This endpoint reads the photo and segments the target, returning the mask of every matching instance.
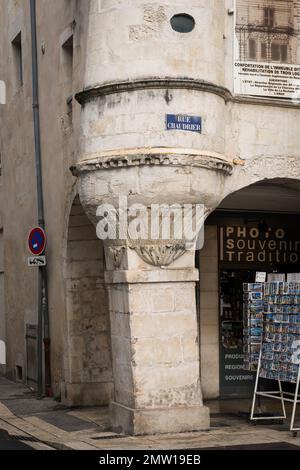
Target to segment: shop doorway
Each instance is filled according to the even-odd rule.
[[[255,282],[257,272],[264,272],[267,276],[271,273],[277,274],[300,273],[300,188],[299,181],[278,179],[257,183],[240,190],[227,197],[218,208],[206,221],[205,245],[200,254],[200,332],[201,354],[201,376],[204,398],[208,399],[225,398],[252,398],[255,374],[243,369],[243,283]],[[230,230],[226,233],[228,226]]]
[[[238,270],[220,269],[219,278],[219,284],[220,288],[219,293],[220,317],[219,326],[220,324],[220,398],[231,398],[235,397],[244,398],[248,398],[252,396],[255,378],[255,373],[244,370],[244,351],[243,298],[243,284],[255,281],[255,270]]]
[[[243,283],[255,283],[260,272],[266,280],[277,279],[286,280],[288,274],[300,272],[300,254],[299,249],[297,217],[265,213],[248,213],[246,218],[241,218],[240,214],[231,214],[229,220],[226,214],[219,214],[218,222],[219,268],[219,309],[220,317],[219,321],[220,333],[219,343],[220,347],[220,398],[252,397],[255,379],[255,373],[247,371],[244,367],[244,349],[243,306]]]

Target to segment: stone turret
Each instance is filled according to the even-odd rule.
[[[93,218],[96,206],[102,201],[110,201],[120,194],[128,196],[130,201],[146,202],[204,203],[209,207],[215,207],[218,203],[225,177],[232,172],[233,165],[225,156],[225,123],[223,118],[229,93],[224,87],[224,40],[223,36],[225,9],[223,2],[210,2],[210,9],[205,1],[191,1],[188,5],[183,1],[142,2],[137,0],[125,1],[93,1],[91,3],[89,34],[86,51],[86,70],[84,88],[76,97],[82,105],[82,133],[80,159],[76,172],[82,175],[80,187],[82,203]],[[184,114],[202,117],[203,133],[166,130],[166,114]],[[185,14],[178,20],[184,22],[187,17],[192,23],[192,30],[186,34],[173,30],[170,20],[177,14]]]
[[[81,127],[81,150],[78,163],[72,170],[79,177],[79,192],[82,204],[92,221],[97,224],[96,212],[99,205],[107,202],[117,208],[119,196],[126,196],[128,204],[143,203],[148,209],[151,204],[203,205],[205,215],[217,206],[222,197],[226,178],[232,173],[234,164],[225,156],[225,125],[223,117],[230,93],[225,89],[223,38],[225,7],[223,1],[209,2],[209,9],[206,1],[175,1],[145,2],[138,0],[91,0],[89,32],[86,50],[86,70],[84,87],[76,96],[82,106]],[[105,242],[107,266],[106,279],[109,287],[113,358],[115,378],[115,396],[111,406],[112,423],[114,427],[133,433],[178,431],[207,428],[209,424],[208,411],[203,405],[199,374],[199,354],[194,287],[199,274],[194,268],[194,254],[186,250],[184,237],[180,240],[147,240],[136,244],[130,239]],[[203,133],[180,130],[167,130],[166,115],[181,115],[202,118]]]

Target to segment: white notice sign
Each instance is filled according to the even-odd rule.
[[[300,102],[300,0],[267,0],[263,1],[255,0],[236,0],[235,17],[234,71],[234,93],[239,94],[266,97],[290,99]]]
[[[33,267],[47,266],[46,265],[46,257],[44,256],[30,256],[32,257],[28,257],[28,266]]]

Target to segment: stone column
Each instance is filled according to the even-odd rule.
[[[194,267],[194,253],[187,253],[172,264],[172,269],[148,264],[141,260],[134,249],[127,247],[106,247],[107,270],[104,277],[109,287],[110,311],[113,365],[115,395],[111,405],[111,422],[114,430],[132,434],[143,434],[191,431],[209,428],[209,411],[203,404],[199,378],[199,350],[195,298],[195,282],[198,278],[198,272]],[[161,245],[154,247],[146,247],[145,251],[159,264],[169,255],[176,257],[176,250]]]

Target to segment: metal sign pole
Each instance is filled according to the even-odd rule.
[[[254,393],[252,403],[250,418],[250,420],[253,420],[254,418],[254,414],[256,402],[257,390],[258,386],[259,376],[261,364],[262,346],[260,352],[258,364],[256,377],[255,384]]]

